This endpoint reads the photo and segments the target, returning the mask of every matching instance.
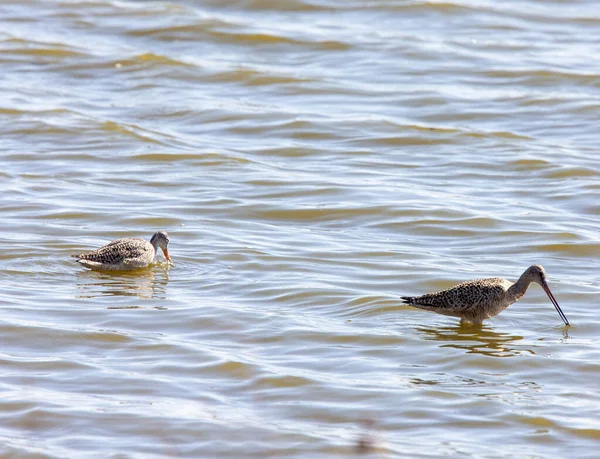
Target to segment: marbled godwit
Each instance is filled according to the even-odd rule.
[[[532,282],[538,283],[545,291],[567,327],[568,321],[550,290],[546,280],[545,269],[540,265],[532,265],[522,274],[515,284],[503,278],[493,278],[472,280],[461,283],[449,289],[416,297],[401,297],[404,303],[418,308],[435,312],[443,315],[461,317],[461,323],[481,324],[483,320],[493,317],[521,298],[526,292]]]
[[[126,238],[113,241],[97,250],[77,255],[71,255],[79,260],[76,261],[89,268],[97,270],[132,270],[144,268],[154,261],[159,247],[161,248],[166,260],[171,264],[171,259],[168,250],[169,237],[166,231],[159,231],[154,234],[149,242],[139,238]]]

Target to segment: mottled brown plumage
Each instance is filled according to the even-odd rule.
[[[154,234],[149,242],[139,238],[127,238],[115,240],[96,250],[72,256],[78,259],[77,262],[92,269],[101,270],[132,270],[144,268],[154,261],[158,248],[161,248],[167,261],[172,262],[167,249],[169,241],[168,234],[164,231],[159,231]]]
[[[401,297],[404,303],[418,308],[435,312],[439,314],[461,318],[461,322],[476,324],[481,324],[483,320],[493,317],[521,298],[525,293],[532,281],[540,284],[552,302],[565,324],[570,325],[551,292],[546,281],[546,275],[543,267],[539,265],[531,265],[520,277],[518,281],[514,283],[502,278],[477,279],[461,283],[449,289],[416,297]]]

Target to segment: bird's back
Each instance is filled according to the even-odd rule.
[[[445,290],[416,297],[402,297],[405,303],[418,308],[434,311],[441,314],[462,317],[487,315],[489,309],[494,307],[502,303],[508,288],[512,283],[502,278],[488,278],[467,281]]]
[[[134,259],[145,260],[149,258],[151,260],[154,256],[154,249],[150,243],[140,238],[126,238],[113,241],[99,249],[73,256],[79,260],[102,264],[103,265],[118,265],[127,260]]]

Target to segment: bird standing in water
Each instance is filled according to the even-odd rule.
[[[517,282],[513,283],[503,278],[478,279],[464,282],[446,290],[415,297],[401,297],[404,303],[418,308],[435,312],[439,314],[461,318],[461,323],[481,324],[483,320],[493,317],[521,298],[526,292],[531,282],[536,282],[543,288],[558,312],[565,325],[570,325],[567,319],[550,290],[546,280],[546,274],[543,266],[535,264],[529,267],[520,277]]]
[[[97,250],[76,255],[72,255],[82,265],[95,270],[119,270],[126,271],[144,268],[154,261],[157,254],[157,248],[161,248],[165,258],[170,263],[172,263],[168,250],[168,246],[169,240],[167,232],[162,230],[155,233],[149,242],[139,238],[126,238],[113,241]]]

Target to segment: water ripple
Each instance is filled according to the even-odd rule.
[[[132,2],[99,0],[28,3],[7,1],[0,8],[3,77],[0,132],[3,141],[0,273],[2,390],[0,440],[1,457],[345,457],[365,451],[376,457],[425,456],[595,456],[597,439],[598,321],[594,302],[600,285],[598,254],[598,77],[596,36],[600,17],[591,3],[445,1],[287,0]],[[541,288],[533,284],[525,297],[477,330],[459,326],[456,320],[404,306],[398,298],[443,289],[467,279],[496,276],[514,280],[532,263],[544,264],[552,290],[574,326],[564,330]],[[158,229],[168,230],[174,267],[159,261],[133,274],[86,271],[69,256],[122,237],[148,237]]]

